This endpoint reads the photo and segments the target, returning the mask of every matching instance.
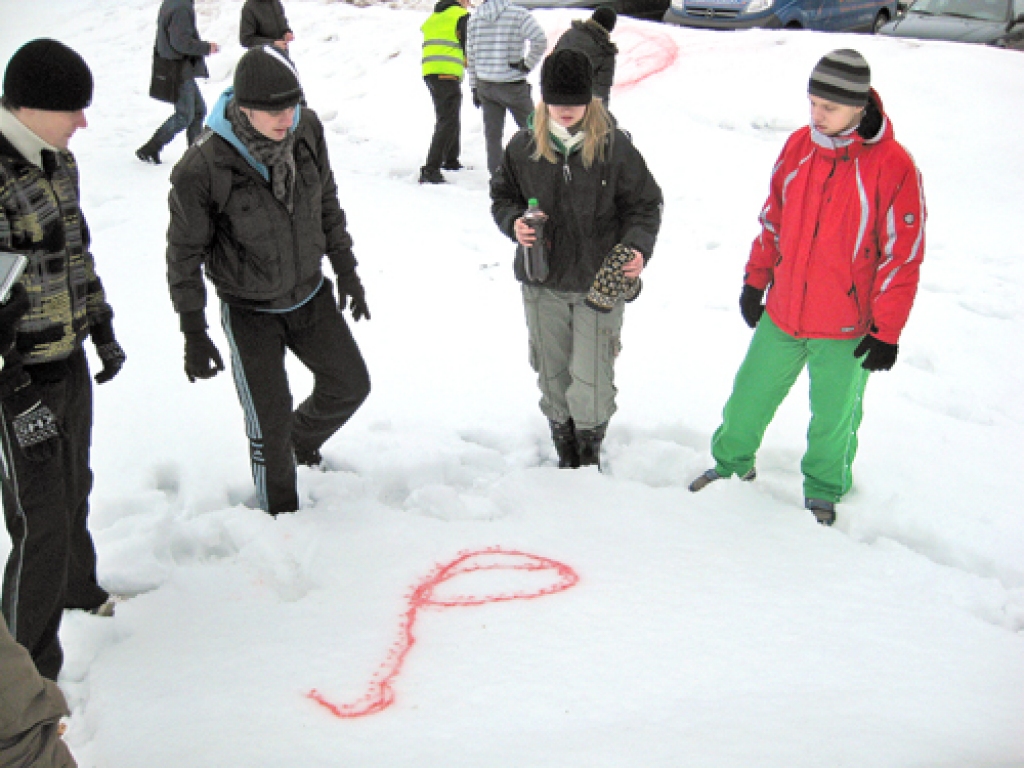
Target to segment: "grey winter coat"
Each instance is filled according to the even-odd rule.
[[[292,31],[289,26],[281,0],[246,0],[241,13],[239,36],[241,45],[246,48],[250,48],[272,44],[276,41],[283,39],[285,34]]]
[[[185,78],[208,77],[209,73],[205,63],[205,57],[211,54],[211,45],[200,38],[196,22],[194,0],[163,0],[158,15],[156,42],[156,48],[158,55],[166,59],[187,61],[183,74]]]
[[[540,208],[550,216],[545,226],[545,239],[549,248],[550,273],[542,287],[569,292],[585,292],[589,290],[599,269],[614,246],[620,243],[640,251],[646,262],[651,257],[661,222],[662,192],[628,135],[616,128],[610,137],[604,161],[596,161],[589,169],[585,168],[579,151],[572,152],[555,165],[544,159],[533,160],[534,143],[532,130],[523,129],[511,139],[505,151],[503,163],[491,180],[492,215],[500,230],[515,241],[514,222],[526,211],[528,198],[538,198]],[[514,269],[517,280],[528,283],[523,266],[523,247],[517,245]]]
[[[591,19],[573,21],[570,29],[563,33],[552,52],[567,49],[577,50],[587,55],[593,68],[594,76],[594,94],[607,103],[614,80],[617,46],[611,40],[608,32],[596,22]]]

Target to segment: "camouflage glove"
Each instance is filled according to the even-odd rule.
[[[641,278],[627,278],[623,272],[623,266],[634,259],[636,255],[631,248],[620,243],[614,246],[599,270],[585,300],[586,305],[599,312],[608,313],[613,309],[616,302],[621,298],[628,302],[637,298],[642,288]]]

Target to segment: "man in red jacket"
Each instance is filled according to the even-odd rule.
[[[830,525],[835,521],[835,505],[852,486],[852,468],[862,414],[862,399],[869,372],[891,369],[896,361],[899,337],[914,302],[924,250],[925,205],[919,172],[908,152],[897,141],[877,93],[870,86],[870,67],[858,52],[846,49],[827,53],[814,68],[808,85],[812,124],[791,134],[773,170],[770,195],[761,213],[762,230],[752,247],[740,300],[742,318],[756,330],[711,445],[716,465],[690,483],[690,491],[699,491],[715,480],[736,475],[745,480],[755,479],[755,457],[767,426],[804,366],[808,366],[812,413],[803,465],[805,505],[821,524]],[[770,286],[766,306],[761,302]]]

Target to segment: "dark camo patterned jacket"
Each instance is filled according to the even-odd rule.
[[[22,360],[27,365],[65,360],[82,342],[91,328],[108,323],[114,315],[108,304],[89,249],[90,239],[87,225],[79,207],[79,181],[77,165],[73,155],[66,151],[53,155],[56,164],[49,174],[27,160],[0,133],[0,249],[23,253],[30,259],[22,279],[31,302],[31,308],[21,321],[16,344]]]

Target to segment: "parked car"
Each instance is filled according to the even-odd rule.
[[[910,6],[905,15],[882,27],[880,34],[896,37],[978,43],[1024,50],[1024,0],[918,0]]]
[[[714,29],[781,28],[826,31],[857,31],[874,32],[897,16],[897,0],[671,0],[671,4],[663,17],[663,21],[695,28]]]
[[[669,5],[670,0],[511,0],[515,4],[531,10],[541,8],[570,8],[593,9],[601,5],[608,5],[614,8],[618,14],[643,19],[661,21]]]

